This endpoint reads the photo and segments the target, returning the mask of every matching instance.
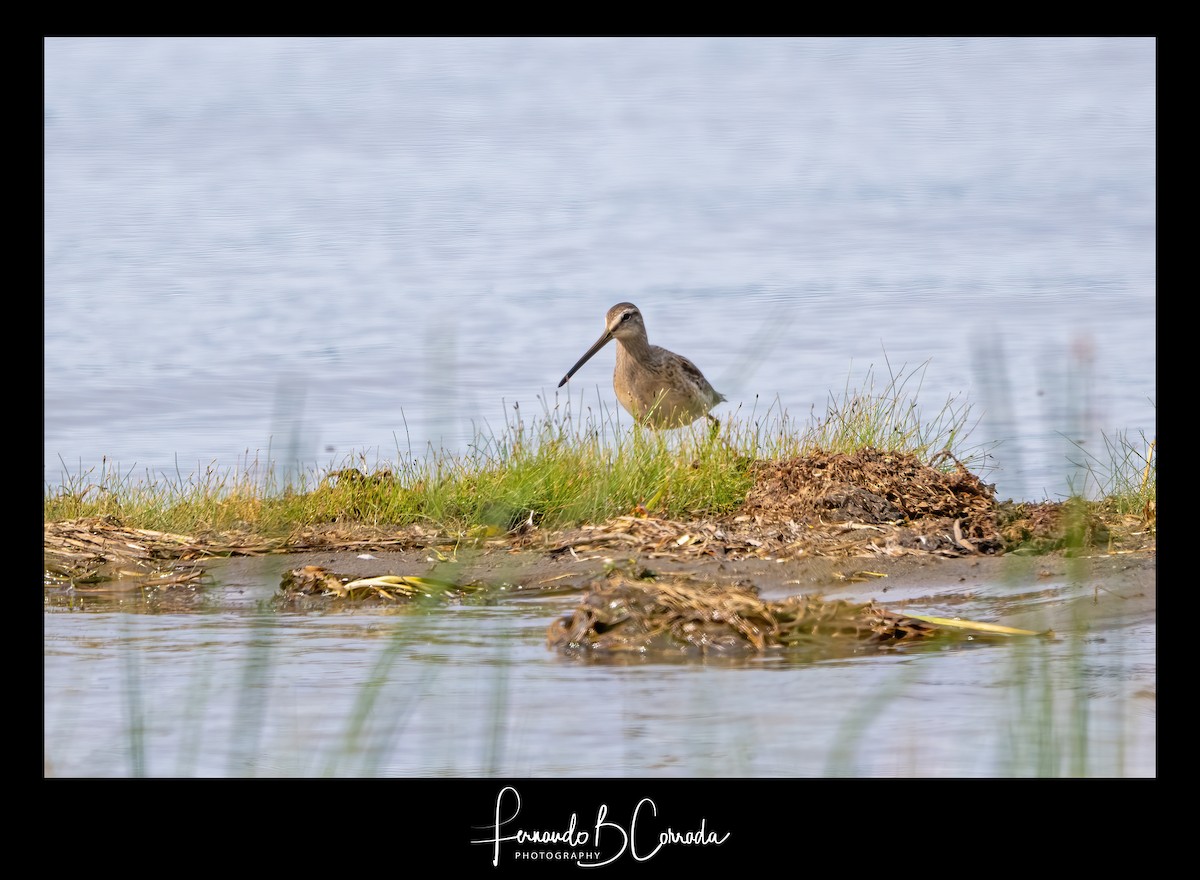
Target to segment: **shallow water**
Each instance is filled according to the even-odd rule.
[[[988,638],[825,659],[801,654],[677,661],[588,662],[547,648],[546,627],[573,607],[576,595],[507,596],[493,603],[399,611],[359,610],[304,614],[270,611],[269,563],[243,583],[223,581],[206,589],[227,594],[212,612],[177,613],[141,599],[76,601],[74,609],[50,607],[45,618],[45,756],[48,774],[71,776],[191,776],[826,777],[1156,776],[1156,624],[1153,605],[1103,618],[1089,617],[1097,586],[1068,575],[925,590],[918,585],[876,598],[916,613],[1057,628],[1054,640]],[[229,594],[246,604],[230,610]]]

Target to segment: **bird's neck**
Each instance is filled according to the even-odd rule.
[[[630,358],[641,363],[647,363],[652,360],[652,349],[645,337],[634,337],[626,339],[616,338],[618,359]]]

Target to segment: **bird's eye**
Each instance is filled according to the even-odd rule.
[[[621,318],[621,321],[624,322],[628,320],[632,317],[633,312],[624,312]]]

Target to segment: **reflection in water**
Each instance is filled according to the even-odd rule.
[[[545,646],[546,625],[567,610],[571,596],[490,606],[474,605],[400,613],[283,614],[264,610],[247,613],[170,613],[146,603],[138,614],[101,608],[47,612],[45,632],[45,772],[66,776],[531,776],[827,776],[1154,775],[1154,620],[1051,640],[976,640],[820,659],[804,655],[705,659],[686,662],[591,662],[559,655]],[[987,617],[990,607],[980,601],[955,605],[962,617]]]

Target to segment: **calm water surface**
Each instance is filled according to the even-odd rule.
[[[564,405],[612,410],[611,351],[596,358],[560,393],[555,384],[599,333],[608,306],[629,299],[643,308],[652,341],[690,356],[729,400],[717,414],[786,412],[803,423],[850,387],[885,389],[889,369],[910,375],[923,412],[937,413],[952,397],[980,420],[967,445],[992,451],[985,475],[1001,496],[1034,501],[1063,494],[1085,451],[1105,460],[1103,436],[1154,434],[1156,391],[1156,41],[1146,39],[61,39],[44,41],[44,482],[101,469],[176,479],[260,461],[310,471],[362,458],[369,466],[433,449],[466,450],[478,433],[500,432],[517,405],[527,418]]]
[[[72,776],[515,776],[519,777],[862,776],[876,777],[1151,776],[1156,775],[1156,622],[1153,610],[1072,626],[1073,609],[1086,610],[1097,586],[1065,575],[984,584],[969,591],[920,590],[905,596],[911,612],[987,620],[1052,621],[1060,639],[983,641],[832,659],[797,656],[676,662],[589,663],[564,657],[546,646],[546,626],[573,608],[578,595],[507,598],[495,604],[394,612],[278,613],[267,609],[279,562],[263,561],[261,571],[223,578],[212,589],[242,597],[245,612],[182,613],[134,600],[48,608],[45,626],[45,756],[48,774]]]
[[[526,419],[563,407],[612,411],[611,351],[598,356],[560,393],[556,382],[599,333],[606,308],[627,299],[642,307],[652,341],[689,355],[728,399],[717,415],[819,417],[832,396],[900,371],[931,414],[953,398],[979,419],[969,444],[990,450],[985,473],[1002,499],[1060,497],[1086,454],[1104,455],[1104,436],[1154,436],[1156,412],[1156,42],[1143,39],[54,39],[44,43],[44,485],[104,470],[169,480],[266,461],[305,472],[360,459],[373,466],[432,449],[467,450],[480,431],[500,433],[517,406]],[[1011,644],[861,657],[834,662],[603,666],[567,662],[544,648],[543,631],[568,600],[532,599],[429,613],[312,615],[241,613],[131,613],[131,605],[47,610],[45,621],[45,762],[54,775],[991,775],[1154,775],[1154,621],[1129,621],[1106,639],[1064,641],[1026,658]],[[1082,705],[1090,722],[1087,766],[1054,763]],[[1022,727],[1055,731],[1050,745],[1032,749]],[[265,572],[246,595],[269,597],[279,572]],[[1041,699],[1025,699],[1032,668]]]

